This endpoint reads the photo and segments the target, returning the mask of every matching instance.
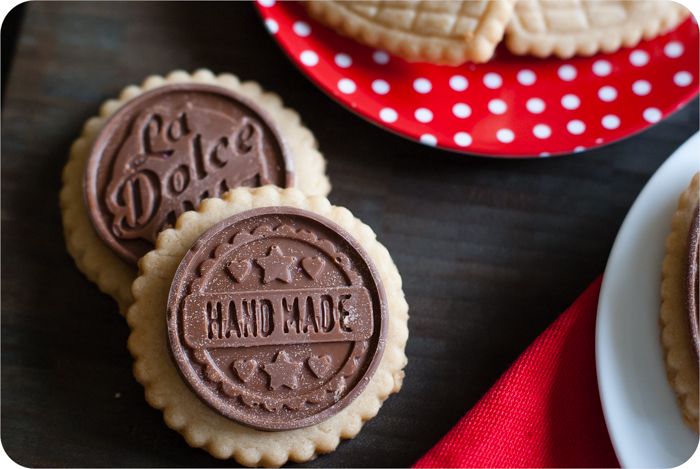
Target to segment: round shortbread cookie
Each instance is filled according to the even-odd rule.
[[[325,160],[317,149],[317,143],[311,132],[302,125],[299,115],[294,111],[284,107],[278,95],[264,91],[256,82],[240,82],[236,76],[229,74],[215,75],[207,70],[198,70],[192,74],[182,71],[171,72],[165,77],[154,75],[146,78],[140,86],[129,86],[123,89],[118,98],[106,101],[100,108],[99,116],[92,117],[85,123],[82,134],[72,145],[68,162],[63,170],[63,187],[60,194],[60,202],[67,250],[74,259],[79,269],[104,292],[110,295],[118,302],[120,311],[124,313],[132,301],[131,285],[137,273],[136,267],[119,256],[99,237],[90,221],[84,198],[83,189],[86,166],[93,144],[110,117],[126,104],[146,92],[171,84],[190,83],[209,85],[233,91],[257,105],[276,126],[286,145],[295,169],[295,187],[311,195],[327,195],[330,190],[330,184],[325,172]]]
[[[700,187],[700,172],[693,177],[690,186],[680,195],[678,207],[672,218],[672,230],[666,241],[666,252],[662,269],[660,321],[661,327],[661,341],[663,346],[668,379],[678,397],[678,401],[685,421],[693,430],[698,431],[699,406],[699,385],[698,360],[691,335],[687,304],[687,268],[689,260],[689,234],[693,220],[693,212],[697,210]]]
[[[310,1],[305,4],[311,16],[341,33],[369,46],[380,48],[410,61],[424,61],[441,64],[457,65],[469,61],[477,63],[486,62],[491,58],[498,43],[502,40],[505,28],[512,13],[515,0],[427,1],[398,2],[369,1]]]
[[[306,195],[299,190],[267,186],[259,188],[240,188],[232,190],[219,199],[204,199],[197,211],[186,212],[178,218],[175,228],[162,231],[158,237],[155,249],[140,260],[140,275],[133,283],[134,302],[126,314],[131,331],[127,346],[134,358],[134,375],[145,388],[145,396],[150,405],[162,410],[166,424],[183,435],[191,446],[203,448],[217,458],[232,458],[244,465],[280,466],[289,460],[297,462],[309,461],[318,454],[332,452],[342,439],[354,438],[365,422],[376,415],[385,399],[400,389],[407,360],[404,350],[408,335],[408,306],[405,300],[398,271],[385,247],[378,242],[373,231],[344,208],[332,206],[325,197]],[[271,432],[256,430],[227,419],[203,402],[184,381],[170,353],[166,320],[169,294],[176,272],[195,241],[212,227],[238,214],[262,207],[290,207],[311,212],[337,225],[351,236],[373,262],[385,293],[387,325],[384,352],[374,374],[364,389],[348,406],[328,419],[304,428]]]
[[[518,0],[511,20],[506,30],[506,45],[511,52],[520,55],[530,54],[539,57],[547,57],[551,55],[566,59],[576,55],[590,56],[599,52],[613,52],[623,47],[633,47],[643,39],[651,39],[676,27],[691,13],[679,3],[668,0],[583,0],[576,2],[562,2],[542,0]]]

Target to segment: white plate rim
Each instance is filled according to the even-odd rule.
[[[596,321],[596,369],[601,403],[608,431],[618,460],[623,467],[670,467],[680,465],[689,458],[697,448],[698,436],[683,423],[674,393],[667,381],[659,335],[658,317],[660,274],[666,237],[679,195],[687,186],[693,173],[700,170],[700,132],[694,135],[678,148],[655,173],[638,196],[621,225],[609,257],[601,288]],[[615,330],[620,336],[613,335],[614,324],[633,314],[638,315],[637,320]],[[623,387],[642,382],[648,386],[635,387],[637,394],[620,391]],[[636,291],[635,298],[622,295],[625,291]],[[641,269],[629,268],[630,263],[645,267]],[[654,406],[638,406],[651,400]],[[656,340],[648,341],[649,335],[655,335]],[[613,305],[623,306],[618,313]],[[626,352],[633,360],[622,358]],[[635,302],[643,302],[633,307],[640,309],[631,310]]]

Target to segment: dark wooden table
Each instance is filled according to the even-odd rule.
[[[411,314],[406,375],[403,391],[389,399],[356,439],[342,443],[336,452],[312,462],[311,466],[406,466],[430,448],[480,397],[522,351],[603,269],[616,233],[630,205],[653,172],[685,140],[698,129],[697,101],[653,128],[626,141],[574,156],[545,160],[507,161],[455,156],[404,140],[381,130],[342,109],[301,75],[267,34],[251,4],[165,3],[75,3],[29,3],[19,34],[17,50],[6,85],[2,121],[2,445],[13,459],[26,466],[231,466],[189,446],[162,422],[161,413],[145,404],[142,387],[133,379],[126,344],[128,328],[113,302],[78,272],[65,250],[58,205],[61,172],[71,142],[80,132],[83,121],[95,113],[101,102],[150,74],[201,67],[233,72],[280,94],[287,105],[298,110],[316,135],[327,158],[334,188],[330,198],[373,226],[401,271]]]

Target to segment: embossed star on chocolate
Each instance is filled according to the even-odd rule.
[[[299,383],[299,379],[303,366],[303,362],[293,361],[287,353],[283,350],[278,353],[275,359],[272,363],[264,365],[264,370],[270,377],[270,389],[274,390],[282,386],[285,386],[291,389],[297,389]]]
[[[261,430],[285,430],[313,425],[337,413],[361,393],[378,366],[386,338],[386,300],[379,276],[371,261],[360,245],[340,227],[314,213],[288,207],[266,207],[243,212],[219,223],[203,234],[184,257],[175,275],[168,301],[168,328],[170,349],[182,376],[197,396],[225,417]]]
[[[269,283],[274,280],[278,279],[286,283],[291,282],[291,274],[290,270],[297,258],[293,256],[284,256],[279,246],[273,245],[270,249],[269,253],[267,256],[256,259],[256,263],[264,269],[264,283]]]

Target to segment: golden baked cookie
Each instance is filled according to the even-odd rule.
[[[217,196],[238,185],[276,184],[296,187],[311,195],[326,195],[331,188],[325,173],[325,162],[310,131],[303,126],[297,113],[284,107],[278,95],[264,91],[256,82],[242,82],[231,74],[215,75],[207,70],[198,70],[192,74],[177,70],[165,76],[150,76],[139,86],[127,86],[117,99],[108,100],[101,106],[99,116],[87,120],[80,137],[72,144],[69,160],[64,170],[60,199],[66,245],[78,268],[103,291],[116,299],[122,314],[133,300],[130,289],[137,272],[136,260],[152,248],[158,232],[171,225],[180,213],[194,209],[202,198]]]
[[[661,328],[661,339],[664,351],[668,378],[678,397],[678,401],[686,423],[697,432],[699,413],[698,359],[700,352],[700,340],[698,334],[698,230],[698,212],[700,184],[700,172],[693,177],[690,185],[680,196],[677,209],[673,216],[671,232],[666,241],[666,251],[662,271],[660,320]]]
[[[125,316],[132,331],[127,344],[133,357],[135,378],[144,386],[147,403],[162,411],[167,426],[181,433],[191,446],[202,448],[217,458],[231,458],[247,466],[279,466],[288,461],[303,462],[334,450],[342,439],[353,438],[367,420],[375,416],[386,398],[400,389],[407,360],[404,351],[408,335],[408,308],[401,286],[401,278],[387,250],[377,241],[373,231],[344,208],[332,206],[324,196],[307,196],[298,189],[269,186],[258,188],[237,188],[216,199],[205,199],[196,210],[181,214],[174,228],[159,233],[155,249],[140,259],[140,274],[133,284],[134,302]]]
[[[311,16],[341,33],[367,45],[386,50],[409,61],[425,61],[435,63],[456,65],[469,61],[479,63],[488,61],[492,56],[497,45],[502,39],[506,25],[512,13],[514,0],[421,1],[385,1],[377,0],[365,1],[316,0],[304,2]]]
[[[599,52],[613,52],[622,47],[632,47],[639,43],[641,39],[651,39],[676,27],[691,13],[679,3],[667,0],[518,0],[506,32],[506,45],[511,52],[520,55],[533,55],[539,57],[547,57],[551,55],[566,59],[576,55],[590,56]]]

